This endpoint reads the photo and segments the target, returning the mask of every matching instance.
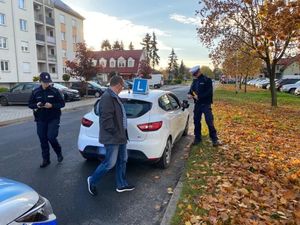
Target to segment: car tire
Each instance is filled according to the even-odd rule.
[[[0,100],[0,104],[3,106],[8,106],[8,104],[9,106],[8,101],[6,97],[1,97]]]
[[[69,97],[66,93],[64,96],[64,100],[65,102],[70,101]]]
[[[94,96],[97,98],[99,98],[101,96],[100,92],[97,91],[97,93],[96,91]]]
[[[189,117],[188,117],[186,122],[185,129],[182,135],[183,136],[187,136],[188,135],[189,125]]]
[[[171,162],[172,143],[171,142],[170,138],[169,138],[166,144],[163,154],[158,163],[158,166],[163,169],[165,169],[169,167]]]
[[[293,88],[289,90],[290,95],[291,94],[294,94],[296,89],[297,88]]]
[[[96,161],[99,159],[97,157],[93,157],[89,156],[83,152],[80,151],[81,154],[83,158],[87,160],[88,161]]]

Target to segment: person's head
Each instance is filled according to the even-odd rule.
[[[111,77],[110,82],[110,86],[113,91],[118,94],[122,91],[124,86],[124,82],[121,76],[117,75],[115,75]]]
[[[45,89],[49,87],[51,82],[52,82],[50,74],[46,72],[42,72],[39,77],[41,79],[39,79],[41,84],[44,90]]]
[[[200,65],[199,65],[192,67],[190,70],[190,71],[192,74],[194,78],[198,78],[200,76],[201,72]]]

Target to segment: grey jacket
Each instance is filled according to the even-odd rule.
[[[126,131],[123,124],[123,115],[121,106],[118,101],[116,97],[112,95],[112,91],[109,87],[100,98],[99,103],[99,123],[100,127],[99,138],[99,142],[103,144],[127,144],[127,138]]]

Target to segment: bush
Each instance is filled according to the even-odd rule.
[[[4,92],[8,92],[9,89],[8,88],[0,87],[0,93]]]
[[[177,79],[172,82],[175,84],[181,84],[182,82],[182,80],[178,79]]]
[[[70,75],[68,74],[63,74],[62,79],[66,82],[68,82],[70,79]]]
[[[39,76],[33,76],[33,82],[35,82],[39,81]]]

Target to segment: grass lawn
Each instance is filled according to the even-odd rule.
[[[278,93],[278,107],[273,109],[270,105],[270,92],[250,87],[248,93],[235,93],[234,85],[227,85],[218,87],[215,93],[215,102],[213,106],[215,122],[220,138],[224,144],[218,148],[213,148],[207,137],[207,127],[203,126],[205,135],[203,144],[192,147],[186,167],[182,192],[171,224],[183,224],[187,225],[194,224],[300,224],[300,97],[282,93]]]

